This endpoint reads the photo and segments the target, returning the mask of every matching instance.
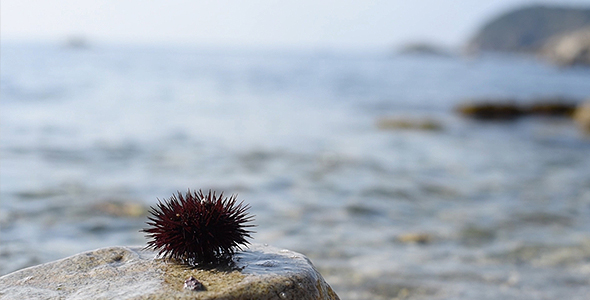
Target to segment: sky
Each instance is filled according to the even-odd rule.
[[[92,43],[200,45],[222,47],[335,49],[377,49],[396,47],[415,42],[427,42],[446,47],[460,47],[473,35],[477,28],[493,17],[510,9],[531,4],[564,4],[590,7],[590,0],[367,0],[250,0],[246,1],[228,0],[205,1],[175,0],[158,1],[152,0],[1,0],[0,37],[2,41],[64,41],[71,37],[83,37]]]

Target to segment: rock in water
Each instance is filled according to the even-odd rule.
[[[574,114],[574,119],[575,121],[582,130],[587,133],[590,133],[590,99],[586,102],[581,104],[576,110]]]
[[[256,244],[244,251],[236,253],[234,257],[235,266],[230,270],[206,270],[190,268],[183,265],[157,258],[155,252],[144,250],[140,247],[113,247],[100,249],[75,255],[70,257],[17,271],[0,277],[0,298],[7,299],[172,299],[339,299],[305,255],[294,252]],[[203,285],[203,289],[185,289],[184,285],[188,278]]]

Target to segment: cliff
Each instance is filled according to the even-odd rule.
[[[575,31],[585,27],[590,26],[590,8],[556,7],[536,5],[518,9],[501,15],[493,19],[483,26],[468,43],[466,49],[468,53],[491,52],[537,52],[553,37],[569,32]]]
[[[543,47],[541,51],[542,56],[559,65],[564,66],[583,65],[590,66],[590,26],[589,26],[582,29],[556,36],[551,38]]]

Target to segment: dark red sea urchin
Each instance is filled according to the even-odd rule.
[[[249,206],[237,201],[236,195],[224,198],[222,193],[218,195],[210,191],[205,195],[201,190],[193,192],[188,190],[186,194],[178,193],[165,202],[159,201],[156,207],[151,207],[149,220],[147,224],[151,227],[142,230],[150,240],[146,248],[159,251],[159,255],[168,258],[176,259],[191,266],[203,266],[219,264],[230,261],[236,250],[250,243],[245,238],[251,238],[252,231],[246,229],[253,226],[245,223],[252,221],[253,217],[247,213]]]

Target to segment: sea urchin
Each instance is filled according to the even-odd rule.
[[[159,255],[168,258],[176,259],[186,264],[193,266],[214,265],[229,261],[236,250],[250,243],[245,238],[251,238],[251,232],[246,228],[255,226],[247,223],[253,220],[253,216],[247,214],[249,206],[237,201],[236,195],[224,198],[222,193],[218,195],[210,191],[205,195],[201,190],[192,192],[188,190],[186,194],[178,193],[165,202],[159,201],[156,207],[151,207],[149,220],[147,224],[151,227],[142,230],[150,240],[146,248],[159,251]]]

